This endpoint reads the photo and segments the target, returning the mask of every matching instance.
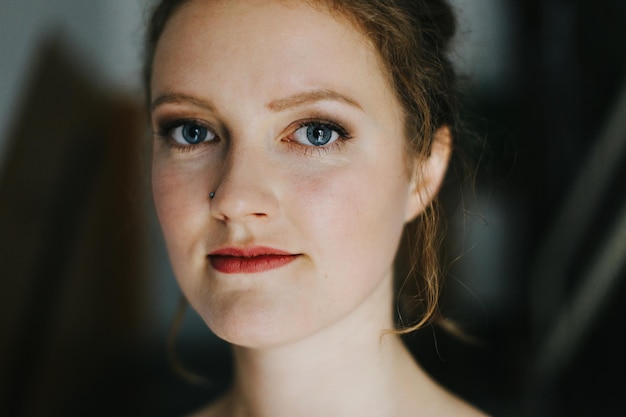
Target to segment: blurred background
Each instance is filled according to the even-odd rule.
[[[465,78],[467,122],[476,137],[482,139],[474,187],[464,189],[464,202],[449,214],[448,252],[459,259],[452,265],[442,304],[444,314],[463,328],[471,340],[455,337],[435,326],[406,338],[423,366],[443,384],[495,416],[624,416],[626,349],[626,85],[626,2],[619,0],[455,0],[460,28],[453,59]],[[211,380],[210,384],[193,384],[173,368],[166,340],[181,296],[171,272],[151,203],[147,133],[140,80],[142,39],[149,0],[0,0],[0,416],[68,416],[89,415],[178,416],[208,402],[229,380],[229,349],[212,335],[193,312],[186,312],[175,345],[180,365]]]

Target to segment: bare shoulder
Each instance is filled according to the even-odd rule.
[[[447,416],[449,415],[457,417],[489,417],[489,415],[469,404],[461,402],[457,404],[452,404],[450,408],[446,411],[445,415]]]
[[[434,415],[441,416],[470,417],[488,417],[490,416],[471,404],[456,396],[446,391],[442,396],[437,411]]]
[[[488,417],[489,415],[462,398],[456,395],[430,378],[430,383],[422,387],[421,395],[409,404],[410,410],[403,414],[409,416],[446,417]]]

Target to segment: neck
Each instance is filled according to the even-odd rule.
[[[390,309],[373,309],[366,303],[339,321],[306,338],[284,346],[262,349],[234,348],[235,366],[235,383],[225,403],[229,411],[224,414],[240,417],[318,416],[322,415],[345,416],[364,416],[400,415],[396,407],[407,402],[407,396],[414,399],[420,388],[428,384],[426,376],[417,366],[397,335],[385,331],[393,328]],[[383,285],[373,295],[372,304],[390,307],[388,302],[382,303],[377,298],[392,300],[391,285]]]

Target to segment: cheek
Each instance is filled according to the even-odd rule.
[[[162,164],[154,163],[152,173],[152,189],[155,206],[159,221],[164,232],[167,235],[171,225],[175,225],[179,216],[184,211],[188,211],[183,207],[189,204],[186,197],[188,185],[188,178],[177,170]]]
[[[202,240],[198,233],[206,227],[207,218],[208,192],[204,192],[208,186],[205,181],[206,175],[200,175],[172,164],[153,162],[152,179],[152,189],[156,212],[161,227],[174,269],[179,270],[185,267],[186,257],[192,254],[198,250],[197,246]]]
[[[298,194],[304,202],[299,211],[303,217],[300,222],[306,229],[306,233],[316,237],[317,251],[324,254],[324,259],[329,260],[328,268],[338,269],[344,272],[354,271],[353,275],[371,272],[385,273],[392,264],[403,226],[408,192],[408,181],[404,175],[404,171],[395,170],[393,165],[386,165],[387,169],[375,166],[363,166],[340,170],[328,176],[321,176],[322,180],[302,179],[298,187]]]

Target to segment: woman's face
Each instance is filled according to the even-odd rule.
[[[303,338],[360,311],[391,316],[392,263],[404,223],[422,209],[405,162],[402,112],[384,76],[376,54],[364,36],[345,21],[300,2],[236,0],[188,1],[169,21],[156,50],[152,83],[152,124],[155,132],[153,158],[153,196],[173,268],[185,296],[215,333],[232,343],[255,347],[275,345]]]

